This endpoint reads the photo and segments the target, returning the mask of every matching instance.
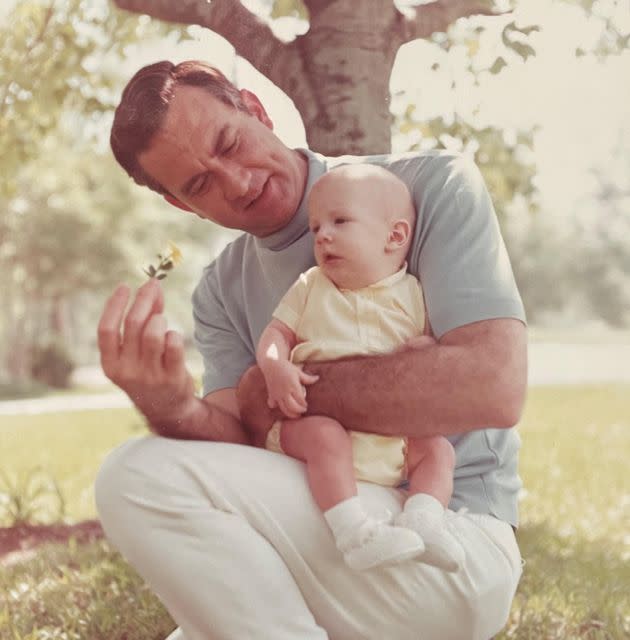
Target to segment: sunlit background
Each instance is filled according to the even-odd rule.
[[[627,39],[619,44],[610,35],[629,31],[630,13],[627,3],[601,0],[586,12],[580,2],[531,0],[502,17],[475,17],[455,23],[446,34],[403,46],[391,77],[392,144],[394,152],[443,146],[477,156],[489,184],[528,313],[534,342],[559,343],[602,342],[625,345],[630,317],[630,55]],[[4,91],[0,135],[13,147],[3,160],[3,244],[0,254],[4,307],[0,325],[0,381],[17,392],[28,391],[34,349],[53,341],[71,348],[78,374],[97,379],[94,327],[104,298],[119,279],[138,286],[144,277],[142,269],[171,240],[181,244],[185,265],[165,283],[169,320],[190,339],[191,325],[188,298],[201,269],[235,234],[190,219],[164,205],[156,195],[133,188],[110,159],[107,142],[113,109],[125,80],[142,65],[162,59],[206,58],[236,82],[258,94],[270,113],[277,133],[290,147],[306,146],[301,117],[290,100],[247,62],[237,56],[231,44],[206,29],[162,27],[148,17],[131,17],[118,48],[112,48],[102,27],[109,5],[99,1],[68,17],[76,51],[49,68],[31,39],[37,37],[37,14],[13,13],[15,2],[4,2],[1,13],[5,30],[13,28],[14,41],[5,40],[6,68],[28,76],[18,102],[13,100],[12,77],[2,77],[0,91]],[[532,346],[532,376],[550,377],[561,366],[569,376],[579,375],[575,366],[565,367],[560,360],[590,358],[591,366],[581,366],[585,377],[630,375],[619,359],[606,356],[606,346],[568,353],[556,344],[544,352]],[[291,15],[269,21],[277,35],[288,40],[307,30],[307,22]],[[28,87],[29,74],[63,74],[58,86]],[[502,40],[511,23],[523,30],[513,39],[524,48],[506,55]],[[269,16],[271,2],[247,3],[262,16]],[[615,374],[602,371],[608,357]],[[59,15],[73,4],[57,3]],[[65,216],[56,224],[55,213],[63,209]],[[24,51],[14,50],[21,40]]]

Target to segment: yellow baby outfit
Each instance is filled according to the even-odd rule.
[[[338,289],[322,272],[319,267],[314,267],[302,274],[281,300],[273,315],[295,332],[298,342],[291,353],[291,361],[295,363],[329,360],[355,355],[372,355],[390,352],[402,346],[408,339],[423,334],[425,315],[422,293],[418,279],[407,273],[405,264],[402,269],[387,278],[359,290]],[[406,478],[406,438],[384,436],[350,431],[353,450],[353,459],[356,478],[388,486],[396,486]],[[269,432],[266,445],[268,449],[281,452],[280,441],[281,422],[276,422]]]

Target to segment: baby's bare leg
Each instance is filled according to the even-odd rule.
[[[445,438],[438,436],[424,439],[409,439],[408,446],[409,489],[410,496],[405,503],[404,510],[395,520],[398,526],[410,528],[421,536],[425,544],[426,549],[420,560],[447,571],[458,571],[464,563],[464,551],[460,541],[450,532],[445,514],[453,491],[453,475],[455,463],[455,454],[452,446]]]
[[[441,436],[436,436],[425,438],[410,438],[408,442],[408,452],[407,456],[409,487],[409,496],[421,493],[433,496],[441,503],[443,507],[447,508],[451,498],[453,489],[453,476],[455,464],[455,453],[453,447],[447,439]]]
[[[324,416],[307,416],[298,419],[286,420],[282,423],[280,439],[282,448],[285,453],[306,463],[309,484],[315,500],[322,511],[326,511],[342,501],[357,495],[357,489],[353,471],[351,442],[348,432],[336,421]]]
[[[398,562],[416,556],[424,551],[424,545],[418,534],[407,528],[399,528],[372,518],[365,510],[357,494],[350,436],[342,426],[334,420],[323,416],[308,416],[302,418],[284,421],[281,426],[280,443],[286,454],[306,462],[309,485],[315,500],[322,511],[335,539],[337,547],[343,554],[345,562],[352,568],[361,570]]]

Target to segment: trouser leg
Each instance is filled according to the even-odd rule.
[[[416,562],[359,573],[346,567],[320,512],[311,497],[302,463],[272,452],[235,445],[148,438],[126,444],[110,456],[97,481],[97,501],[107,535],[162,599],[188,639],[274,639],[329,638],[336,640],[419,640],[486,640],[504,625],[520,572],[518,551],[509,526],[489,518],[453,517],[453,524],[466,549],[465,568],[451,575]],[[404,496],[397,490],[359,482],[359,495],[370,513],[377,515],[386,509],[397,515]]]
[[[220,494],[212,478],[204,478],[204,467],[213,465],[211,459],[204,460],[202,456],[181,455],[181,465],[177,455],[196,446],[203,452],[206,443],[182,443],[155,438],[127,443],[113,454],[101,470],[96,487],[97,504],[107,536],[158,595],[182,629],[186,640],[303,640],[327,639],[325,631],[317,625],[285,563],[267,539],[253,528]]]

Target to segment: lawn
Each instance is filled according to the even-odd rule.
[[[630,455],[630,385],[600,387],[544,387],[532,389],[519,430],[522,438],[521,472],[525,485],[521,502],[522,525],[517,535],[527,564],[508,625],[498,640],[510,638],[538,640],[555,639],[620,640],[630,637],[630,496],[627,479],[627,460]],[[0,575],[0,640],[27,640],[50,638],[97,640],[161,640],[174,625],[166,612],[119,556],[102,541],[83,546],[48,546],[33,559],[2,568]],[[126,438],[144,432],[143,421],[131,410],[113,410],[1,418],[0,441],[4,468],[16,477],[27,477],[33,468],[42,467],[44,476],[54,478],[65,500],[67,516],[73,519],[95,517],[91,486],[97,469],[106,452]]]

